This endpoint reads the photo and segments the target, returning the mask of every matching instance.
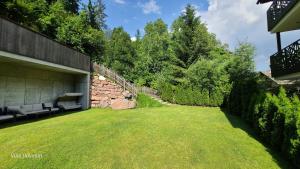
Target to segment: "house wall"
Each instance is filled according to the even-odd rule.
[[[70,74],[52,71],[45,70],[24,66],[19,65],[16,63],[8,63],[0,62],[0,106],[6,106],[19,105],[40,103],[49,102],[54,102],[57,97],[62,94],[68,92],[75,92],[76,88],[75,82],[76,80],[74,75]]]

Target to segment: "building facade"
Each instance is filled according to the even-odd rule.
[[[21,26],[17,24],[2,18],[0,18],[0,107],[9,106],[13,106],[54,102],[58,97],[67,93],[82,93],[83,95],[79,101],[84,109],[90,108],[89,90],[90,84],[90,57],[48,38],[43,35]]]
[[[277,44],[277,52],[270,57],[270,64],[272,75],[275,78],[281,80],[295,80],[300,79],[300,39],[296,39],[300,37],[295,37],[295,42],[283,48],[281,44],[281,33],[284,32],[292,31],[300,29],[300,0],[258,0],[258,4],[273,2],[267,12],[268,27],[268,31],[272,33],[276,34]]]

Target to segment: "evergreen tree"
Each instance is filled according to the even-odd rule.
[[[139,28],[136,33],[136,41],[140,41],[141,39],[141,34]]]
[[[95,2],[94,2],[91,0],[89,0],[88,3],[87,7],[85,7],[88,14],[89,23],[93,28],[102,30],[106,28],[107,27],[105,23],[105,18],[108,16],[105,13],[105,6],[102,0],[98,0]]]
[[[187,5],[187,6],[181,16],[176,20],[174,22],[172,26],[173,32],[174,50],[178,58],[184,63],[183,67],[188,68],[192,64],[196,62],[200,58],[204,58],[208,56],[211,49],[214,41],[213,37],[209,34],[206,27],[204,23],[201,22],[200,17],[197,17],[195,8],[191,5]]]
[[[79,6],[79,0],[62,0],[66,11],[73,13],[78,14]]]

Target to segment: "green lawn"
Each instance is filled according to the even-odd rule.
[[[24,123],[4,126],[0,130],[0,168],[6,169],[11,168],[39,168],[43,169],[50,168],[66,168],[73,169],[81,168],[85,169],[92,168],[126,168],[130,169],[137,168],[154,168],[183,169],[187,168],[220,169],[218,168],[231,169],[239,168],[247,169],[287,168],[287,164],[258,141],[252,137],[252,132],[241,120],[234,116],[226,115],[217,108],[209,108],[177,106],[170,107],[146,108],[122,111],[115,111],[107,109],[96,109]],[[42,158],[12,158],[11,153],[18,154],[30,153],[35,154],[42,154]]]

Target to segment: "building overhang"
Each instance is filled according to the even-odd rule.
[[[295,30],[300,28],[300,0],[299,2],[295,4],[296,5],[284,15],[280,20],[270,31],[271,33],[282,32],[290,31]]]
[[[9,20],[0,17],[0,51],[18,55],[19,56],[27,57],[29,59],[38,60],[44,63],[59,65],[70,68],[77,69],[84,71],[90,71],[90,57],[63,44],[47,37],[44,35],[22,26]]]
[[[89,71],[85,71],[80,69],[73,68],[57,64],[44,61],[28,57],[22,56],[23,55],[14,54],[9,52],[3,51],[0,50],[0,63],[12,63],[19,64],[23,66],[31,67],[40,69],[54,71],[67,73],[74,74],[80,74],[89,75],[90,73]]]
[[[277,77],[274,79],[279,80],[296,80],[300,79],[300,72],[296,73],[294,73],[282,76]]]

